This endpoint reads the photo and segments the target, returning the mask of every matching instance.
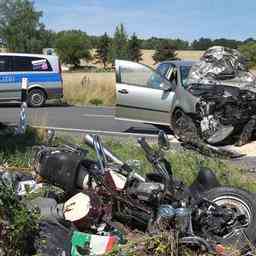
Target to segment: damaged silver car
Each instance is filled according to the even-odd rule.
[[[142,64],[119,60],[116,61],[116,76],[117,80],[116,89],[117,98],[116,113],[116,118],[129,120],[170,126],[176,136],[181,140],[187,142],[193,142],[204,141],[210,144],[218,144],[232,141],[239,145],[247,143],[252,137],[255,129],[256,121],[256,78],[248,71],[245,60],[241,54],[236,50],[218,46],[214,46],[206,51],[199,62],[185,61],[168,61],[160,63],[156,70]]]

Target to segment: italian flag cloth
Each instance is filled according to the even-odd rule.
[[[102,255],[111,251],[113,248],[118,242],[118,240],[116,236],[102,236],[89,234],[76,231],[74,231],[72,238],[72,246],[71,255],[74,256],[78,256],[91,255],[95,256],[98,255]]]

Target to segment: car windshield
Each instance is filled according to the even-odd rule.
[[[182,86],[185,88],[187,87],[187,80],[189,73],[189,72],[191,68],[191,66],[182,66],[180,67],[181,75]]]

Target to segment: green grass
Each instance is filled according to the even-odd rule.
[[[212,169],[217,175],[220,181],[224,185],[235,186],[241,188],[247,189],[251,191],[256,191],[256,182],[249,176],[247,172],[231,165],[226,161],[215,158],[211,158],[207,157],[195,152],[187,150],[178,150],[180,151],[169,150],[166,154],[167,159],[171,162],[174,175],[179,178],[187,184],[191,184],[196,177],[200,166],[206,167]],[[107,139],[106,144],[113,152],[123,160],[126,161],[130,159],[135,159],[141,161],[141,171],[144,173],[148,172],[152,170],[151,166],[147,161],[141,148],[132,140],[127,140]]]
[[[35,145],[41,144],[42,140],[39,133],[32,129],[28,129],[25,135],[17,135],[13,134],[13,132],[9,130],[5,130],[0,136],[0,165],[7,168],[30,168],[31,164],[32,156],[32,147]],[[3,129],[0,130],[3,131]]]
[[[13,184],[0,181],[0,234],[1,232],[0,241],[1,255],[16,256],[28,255],[32,255],[33,249],[32,247],[34,238],[38,231],[38,227],[37,222],[38,217],[36,213],[31,213],[25,206],[18,198],[15,192]]]
[[[166,154],[167,159],[169,159],[172,165],[174,175],[179,178],[187,184],[191,184],[196,177],[200,166],[207,167],[215,171],[220,181],[224,185],[228,185],[243,188],[252,191],[256,191],[256,183],[247,172],[231,165],[226,161],[214,158],[210,158],[189,150],[181,150],[177,151],[173,150],[169,150]],[[32,161],[32,147],[35,145],[42,144],[43,140],[41,131],[37,131],[29,129],[26,134],[21,136],[8,134],[4,135],[0,135],[1,144],[0,145],[0,165],[12,168],[30,168]],[[151,166],[146,159],[144,153],[134,139],[131,139],[104,137],[104,143],[114,154],[124,161],[133,160],[138,160],[140,164],[137,171],[144,174],[152,170]],[[80,136],[62,135],[55,141],[60,144],[68,141],[72,143],[80,143],[81,141]],[[88,148],[90,151],[89,157],[95,157],[94,152]]]

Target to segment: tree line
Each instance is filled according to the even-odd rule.
[[[127,33],[123,24],[119,24],[116,28],[112,37],[105,33],[101,36],[91,36],[80,30],[73,30],[57,32],[46,29],[41,20],[44,13],[37,11],[32,1],[28,0],[0,0],[0,44],[5,45],[11,52],[20,52],[41,53],[43,48],[55,48],[63,63],[73,64],[77,68],[80,64],[80,58],[89,61],[93,60],[97,63],[102,63],[104,68],[113,63],[115,59],[121,59],[130,60],[138,62],[142,61],[142,53],[141,49],[146,49],[155,50],[153,58],[156,63],[163,60],[176,59],[176,50],[205,50],[214,45],[220,45],[241,50],[252,66],[256,64],[256,41],[252,37],[242,41],[222,38],[218,39],[201,38],[191,43],[185,40],[180,39],[160,38],[154,37],[147,39],[140,39],[134,32],[130,37]],[[95,48],[95,53],[91,50]]]

